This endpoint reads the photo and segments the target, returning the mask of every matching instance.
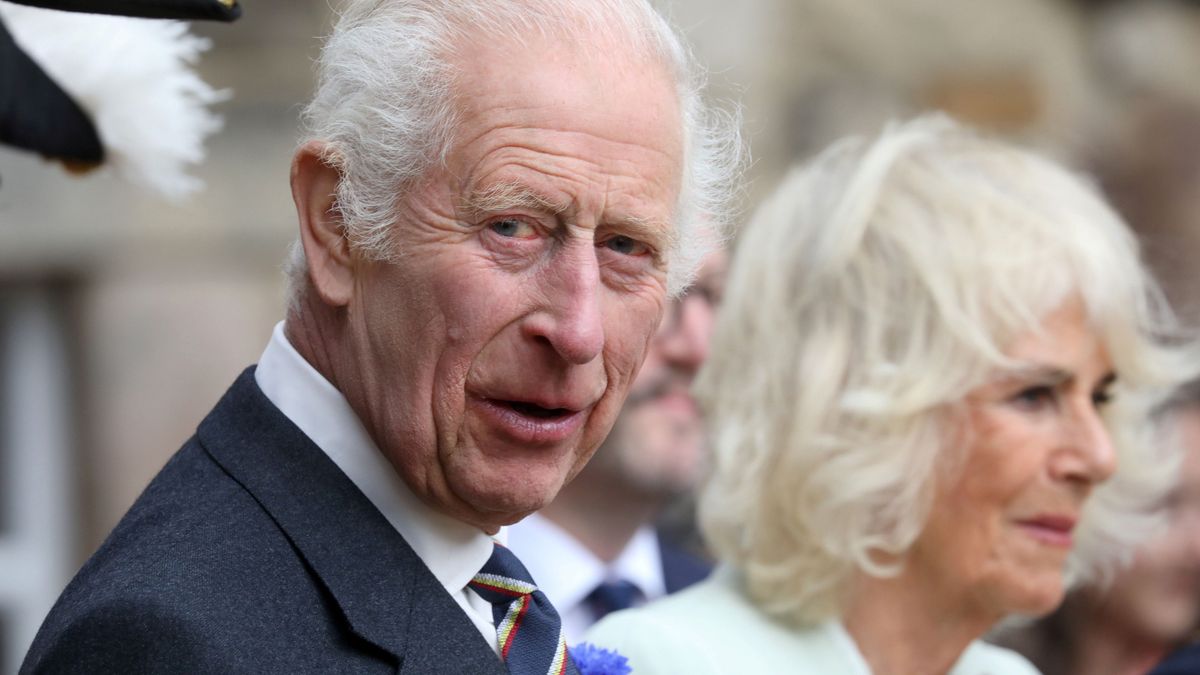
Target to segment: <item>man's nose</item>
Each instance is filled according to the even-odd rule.
[[[1057,478],[1093,485],[1104,482],[1114,473],[1117,463],[1115,447],[1108,429],[1090,400],[1079,404],[1069,415],[1069,420],[1064,425],[1063,452],[1059,452],[1052,466]]]
[[[598,357],[602,351],[605,337],[602,318],[601,297],[603,290],[600,279],[599,264],[592,246],[580,243],[566,247],[548,265],[537,282],[541,287],[532,292],[541,294],[542,307],[527,318],[522,327],[526,336],[546,344],[568,363],[585,364]]]
[[[714,317],[714,308],[706,298],[696,293],[676,299],[668,310],[671,314],[665,322],[656,338],[660,352],[665,360],[683,370],[690,372],[698,370],[708,356]]]

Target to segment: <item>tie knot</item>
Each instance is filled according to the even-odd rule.
[[[536,591],[537,587],[528,571],[515,555],[502,545],[496,544],[490,558],[467,585],[486,600],[493,604],[507,604],[519,597],[529,595]]]
[[[642,594],[640,589],[630,581],[625,580],[603,581],[587,596],[586,600],[591,606],[597,620],[614,611],[618,611],[632,607]]]
[[[494,622],[497,634],[497,647],[511,675],[579,675],[567,651],[558,615],[544,594],[538,590],[527,570],[512,552],[496,543],[491,557],[468,584],[469,588],[492,605]]]

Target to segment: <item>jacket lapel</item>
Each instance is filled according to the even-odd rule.
[[[252,368],[246,369],[198,429],[198,439],[214,460],[249,492],[270,515],[336,601],[354,634],[397,657],[401,672],[440,673],[507,673],[506,669],[460,608],[398,533],[324,453],[267,400],[255,382]]]

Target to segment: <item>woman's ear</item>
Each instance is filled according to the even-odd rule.
[[[309,278],[319,298],[330,307],[343,307],[351,301],[354,285],[354,266],[344,222],[337,204],[336,193],[341,175],[340,170],[329,161],[326,145],[319,141],[309,141],[300,147],[293,157],[290,180],[292,193],[297,212],[301,241],[306,257]]]

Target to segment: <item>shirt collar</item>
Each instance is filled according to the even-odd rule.
[[[649,600],[666,595],[660,548],[654,529],[648,525],[640,528],[616,560],[607,565],[561,527],[539,514],[534,514],[508,529],[508,546],[522,561],[539,587],[555,606],[563,610],[577,606],[601,581],[622,579],[634,583]]]
[[[435,511],[414,495],[371,439],[367,431],[342,394],[295,350],[284,333],[284,322],[277,325],[255,371],[256,382],[268,399],[336,464],[403,537],[450,594],[459,593],[490,557],[493,549],[493,539],[478,529]],[[496,538],[503,543],[506,531],[502,527]]]

